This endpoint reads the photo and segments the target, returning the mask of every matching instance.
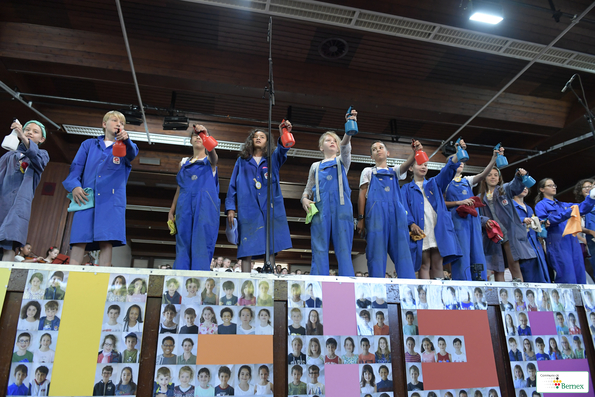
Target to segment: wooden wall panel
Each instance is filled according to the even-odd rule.
[[[69,165],[62,163],[54,163],[50,162],[43,172],[41,181],[35,193],[34,199],[32,203],[31,218],[29,225],[28,240],[32,245],[34,252],[39,255],[45,257],[47,249],[51,246],[56,246],[60,247],[63,237],[68,213],[67,214],[68,201],[66,198],[66,192],[62,185],[62,181],[65,179],[69,172]],[[43,187],[44,183],[56,183],[54,195],[42,195]],[[61,251],[61,253],[67,254],[67,252]]]

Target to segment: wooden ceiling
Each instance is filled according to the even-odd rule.
[[[367,155],[371,140],[403,137],[400,143],[390,143],[391,157],[407,156],[406,138],[419,138],[430,153],[474,114],[524,67],[527,61],[375,33],[275,17],[272,44],[276,98],[272,121],[278,123],[291,108],[291,120],[296,126],[297,148],[317,150],[317,136],[326,128],[341,130],[345,110],[352,104],[360,113],[360,134],[353,139],[354,154]],[[263,126],[268,118],[268,101],[262,98],[268,75],[267,15],[178,0],[122,0],[122,7],[142,99],[147,108],[149,130],[154,133],[183,135],[179,132],[162,130],[161,123],[175,93],[174,108],[193,119],[202,121],[219,140],[242,142],[250,127]],[[138,104],[115,4],[112,0],[4,0],[0,5],[0,80],[23,95],[24,99],[57,123],[98,127],[104,111]],[[503,142],[511,163],[588,132],[584,112],[572,93],[559,91],[575,71],[545,64],[535,64],[461,133],[468,142],[486,146],[470,147],[471,165],[485,165],[492,145]],[[564,14],[557,24],[546,0],[503,1],[505,20],[492,28],[468,21],[460,7],[460,0],[427,1],[385,0],[352,0],[330,3],[427,21],[546,45],[570,24],[570,15],[579,14],[591,4],[590,0],[553,1]],[[135,162],[128,189],[128,204],[168,208],[173,197],[177,164],[188,148],[140,143],[141,156],[162,159],[158,167]],[[536,179],[552,176],[562,192],[572,187],[578,179],[594,176],[595,140],[586,139],[522,163]],[[131,210],[127,214],[128,239],[172,242],[165,228],[166,213]],[[298,217],[303,214],[298,201],[311,159],[291,158],[281,171],[288,215]],[[590,13],[555,45],[560,48],[591,54],[595,52],[595,14]],[[53,162],[70,163],[83,137],[50,128],[52,134],[47,144]],[[5,93],[0,93],[0,118],[7,124],[15,115],[21,119],[39,117]],[[350,46],[346,55],[338,60],[323,59],[318,50],[323,39],[340,38]],[[134,256],[173,257],[174,245],[131,243]],[[224,196],[237,152],[220,150],[221,200]],[[295,249],[309,249],[309,229],[301,222],[289,223]],[[310,262],[309,252],[285,252],[277,261],[304,264]],[[595,74],[580,72],[588,100],[594,104]],[[350,173],[350,187],[356,191],[363,164],[354,164]],[[233,248],[217,248],[216,255],[235,257]],[[357,239],[353,251],[363,253],[366,243]],[[144,131],[144,126],[129,126],[129,130]],[[227,244],[222,233],[217,244]],[[511,178],[513,170],[508,169],[503,176]],[[433,160],[444,161],[440,152]],[[571,202],[569,193],[560,197]],[[396,131],[389,126],[396,119]]]

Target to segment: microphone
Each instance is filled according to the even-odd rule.
[[[561,91],[562,93],[566,92],[566,91],[570,86],[575,78],[576,78],[577,74],[574,74],[565,85]]]

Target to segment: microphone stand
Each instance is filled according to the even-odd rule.
[[[570,89],[577,98],[579,103],[583,106],[586,111],[586,113],[584,116],[588,123],[590,127],[594,140],[595,138],[595,130],[594,123],[593,121],[595,117],[589,108],[584,102],[578,94],[576,93],[571,84],[569,86]],[[581,84],[582,86],[582,81]]]
[[[272,152],[272,131],[271,127],[272,113],[272,108],[275,104],[272,53],[272,17],[270,17],[268,26],[267,39],[269,46],[269,55],[268,59],[269,67],[269,75],[268,84],[265,88],[265,92],[268,93],[269,105],[267,152],[268,175],[267,182],[267,201],[266,224],[265,233],[266,237],[265,252],[265,262],[263,268],[263,273],[273,273],[274,253],[271,257],[271,250],[274,250],[274,241],[270,241],[274,236],[274,212],[272,192],[272,173],[273,167],[271,154]]]

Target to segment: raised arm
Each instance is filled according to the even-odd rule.
[[[495,164],[496,160],[498,154],[503,154],[505,149],[501,146],[499,150],[495,150],[493,151],[493,155],[489,163],[488,164],[481,173],[474,176],[474,181],[473,179],[474,184],[482,181],[486,178],[489,173],[493,168]],[[465,149],[466,145],[465,146],[461,145],[462,148]],[[461,142],[463,142],[462,139]]]
[[[415,160],[415,155],[416,151],[418,151],[423,150],[423,146],[421,144],[418,140],[415,140],[412,144],[412,152],[405,161],[405,162],[400,165],[398,169],[399,170],[395,169],[397,173],[397,177],[407,172],[412,165]]]

